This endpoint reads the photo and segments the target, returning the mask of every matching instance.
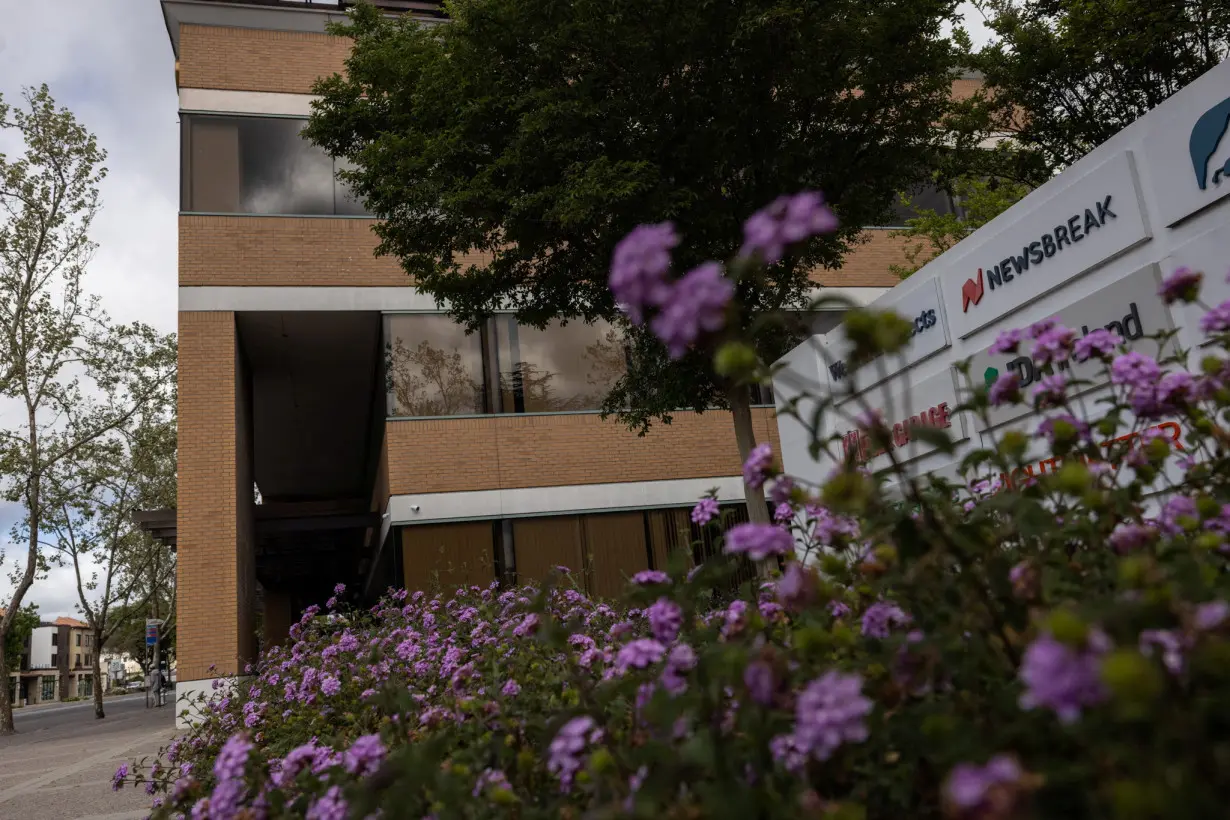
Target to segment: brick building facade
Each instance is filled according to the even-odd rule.
[[[207,689],[213,678],[240,672],[264,641],[278,641],[305,605],[322,602],[339,580],[365,596],[400,583],[410,586],[539,577],[553,564],[568,564],[600,595],[617,589],[625,575],[664,560],[665,550],[691,541],[686,509],[714,485],[726,500],[742,500],[739,460],[728,414],[682,412],[644,438],[598,416],[596,401],[619,369],[609,328],[580,325],[535,331],[498,316],[480,333],[464,336],[389,258],[376,258],[372,220],[335,180],[333,161],[298,136],[315,79],[341,70],[348,42],[323,33],[341,9],[324,2],[162,0],[167,29],[175,51],[183,138],[182,198],[179,225],[179,488],[176,533],[179,557],[177,658],[180,694]],[[901,242],[876,228],[840,270],[822,272],[816,282],[868,303],[896,281],[887,266],[901,260]],[[767,396],[754,413],[758,439],[776,441],[775,413]],[[404,0],[397,5],[432,22],[441,23],[435,3]]]

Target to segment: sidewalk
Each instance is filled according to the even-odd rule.
[[[25,706],[14,706],[14,712],[15,718],[23,714],[27,714],[58,709],[88,707],[93,708],[94,703],[93,698],[89,697],[73,701],[51,701]],[[144,691],[133,694],[127,694],[115,696],[103,696],[104,712],[113,703],[121,702],[132,699],[144,697]]]
[[[44,709],[23,710],[17,716],[19,734],[0,738],[0,818],[20,818],[24,820],[138,820],[147,816],[151,797],[129,785],[117,793],[111,790],[111,778],[120,764],[155,755],[174,735],[174,709],[145,709],[142,696],[115,698],[106,701],[107,719],[95,720],[91,703],[50,704]],[[72,710],[80,711],[79,719]]]

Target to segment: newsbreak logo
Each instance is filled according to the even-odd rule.
[[[1198,119],[1194,126],[1189,139],[1189,151],[1199,190],[1206,190],[1209,181],[1208,166],[1230,124],[1230,97],[1210,109]],[[1222,167],[1214,170],[1212,174],[1212,185],[1220,185],[1223,178],[1230,178],[1230,157]]]
[[[977,274],[977,279],[968,279],[962,288],[962,296],[963,312],[967,312],[971,304],[977,306],[983,297],[985,289],[983,278],[983,270],[979,268]]]

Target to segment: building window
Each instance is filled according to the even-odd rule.
[[[549,325],[543,330],[520,325],[513,316],[498,316],[492,322],[489,349],[490,373],[488,382],[499,387],[493,393],[493,413],[590,411],[599,410],[606,395],[627,369],[626,348],[622,335],[610,323],[600,322],[590,325],[579,322]]]
[[[388,392],[388,411],[390,416],[447,416],[484,413],[483,353],[481,333],[466,334],[462,326],[443,315],[387,315],[385,321],[386,386]]]
[[[92,695],[92,675],[82,675],[78,677],[77,694],[78,697],[88,697]]]
[[[293,215],[365,215],[365,208],[336,177],[335,170],[344,167],[300,134],[306,120],[274,117],[227,117],[196,115],[182,115],[182,152],[181,209],[196,212]]]
[[[53,632],[51,636],[51,644],[54,648],[58,646],[58,632]]]
[[[58,654],[52,654],[50,664],[53,668],[54,667],[58,666]]]
[[[52,676],[43,676],[41,679],[41,701],[50,701],[55,699],[55,693],[56,677]]]
[[[81,657],[80,653],[76,653],[74,657],[74,665],[76,668],[80,668],[82,664],[81,663]]]
[[[84,665],[89,666],[92,662],[92,657],[91,653],[87,652],[84,658]]]
[[[920,210],[932,210],[939,214],[961,214],[956,203],[946,190],[934,185],[927,185],[911,194],[907,205],[897,201],[893,208],[888,227],[905,227],[910,219],[918,218]]]
[[[524,413],[600,410],[604,397],[626,369],[626,349],[620,332],[608,322],[553,324],[541,330],[520,325],[512,316],[497,316],[475,332],[468,334],[446,315],[391,315],[385,316],[386,382],[389,416],[446,416],[491,413]]]

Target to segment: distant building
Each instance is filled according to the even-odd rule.
[[[51,621],[45,621],[33,629],[24,649],[19,667],[10,674],[10,693],[16,706],[53,701],[93,696],[93,637],[87,624],[71,617],[61,617]]]

